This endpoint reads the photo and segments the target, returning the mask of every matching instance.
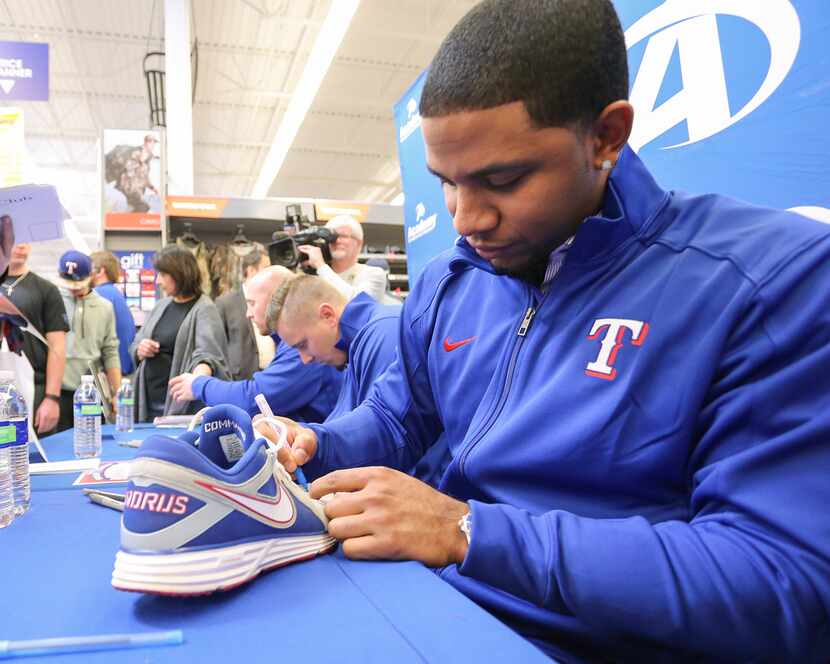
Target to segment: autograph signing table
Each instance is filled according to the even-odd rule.
[[[416,662],[547,661],[543,654],[418,563],[359,562],[347,560],[340,551],[271,571],[240,588],[204,597],[174,598],[115,591],[109,581],[119,541],[120,512],[91,503],[78,486],[71,486],[80,472],[58,475],[37,475],[32,478],[32,504],[29,512],[0,533],[0,584],[4,616],[1,639],[21,640],[53,637],[183,630],[183,645],[26,658],[30,661],[125,662]],[[144,438],[155,430],[148,425],[139,425],[131,434],[115,434],[112,426],[104,426],[102,461],[128,460],[136,451],[117,442]],[[49,437],[42,442],[51,461],[72,459],[72,430]],[[124,484],[100,486],[105,490],[124,492]],[[182,430],[166,430],[174,436]]]

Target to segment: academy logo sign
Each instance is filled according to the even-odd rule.
[[[48,100],[48,44],[0,41],[0,102],[8,100],[23,100],[44,101]]]
[[[664,3],[632,24],[624,33],[628,50],[647,39],[641,64],[634,78],[630,99],[636,110],[634,127],[628,144],[636,151],[684,121],[688,128],[688,140],[664,148],[674,148],[695,143],[719,133],[743,119],[764,103],[785,80],[798,54],[801,36],[801,27],[798,14],[789,0],[765,0],[761,2],[742,0],[666,0]],[[770,56],[767,71],[759,88],[742,108],[730,109],[724,66],[723,49],[717,25],[717,16],[734,16],[749,22],[762,32],[768,43]],[[676,49],[682,76],[682,89],[657,107],[657,99]],[[741,44],[729,44],[730,48],[741,49]]]
[[[431,232],[437,227],[437,212],[426,217],[426,208],[424,204],[420,202],[416,206],[416,221],[415,225],[411,226],[407,229],[407,239],[410,243]]]
[[[402,143],[414,133],[421,125],[421,117],[418,111],[418,103],[414,98],[410,98],[407,103],[406,107],[407,111],[407,120],[399,127],[399,142]]]

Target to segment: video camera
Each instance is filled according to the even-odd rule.
[[[301,207],[298,203],[286,206],[286,219],[283,231],[273,233],[271,242],[268,246],[269,257],[272,265],[278,265],[293,269],[309,257],[297,247],[301,245],[312,245],[320,248],[325,262],[330,265],[332,258],[329,245],[337,239],[337,233],[329,229],[311,224],[307,218],[301,214]],[[317,273],[315,269],[304,265],[303,270],[310,274]]]

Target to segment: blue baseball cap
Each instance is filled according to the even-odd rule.
[[[64,253],[59,260],[58,271],[59,276],[66,286],[70,288],[77,288],[90,279],[92,268],[92,264],[91,259],[87,255],[75,250],[71,250]]]

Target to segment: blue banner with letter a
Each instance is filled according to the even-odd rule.
[[[424,144],[421,129],[421,119],[418,108],[426,75],[424,71],[406,92],[394,108],[398,149],[404,196],[404,216],[409,282],[411,288],[420,272],[429,260],[442,251],[452,246],[457,234],[452,225],[452,219],[447,210],[439,180],[427,170]]]

